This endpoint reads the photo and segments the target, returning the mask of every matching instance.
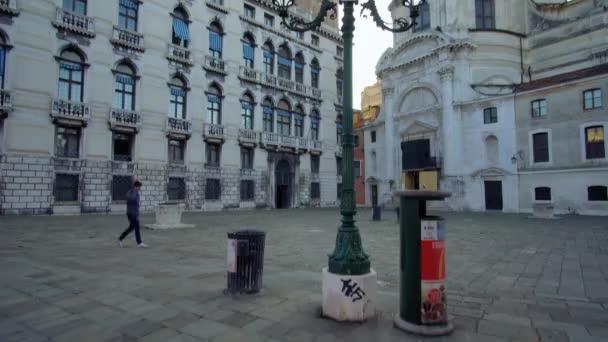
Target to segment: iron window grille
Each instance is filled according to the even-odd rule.
[[[220,200],[221,196],[221,192],[220,181],[219,179],[207,179],[206,181],[205,194],[205,199],[208,200]]]
[[[552,196],[551,195],[551,188],[549,187],[538,187],[536,188],[535,189],[535,200],[538,201],[551,201]]]
[[[70,174],[56,174],[54,188],[54,197],[56,202],[74,202],[78,201],[79,176]]]
[[[220,165],[221,148],[219,144],[207,144],[206,155],[206,165],[210,167],[219,167]]]
[[[608,187],[604,186],[591,186],[587,188],[588,194],[588,200],[591,201],[608,201]]]
[[[113,133],[113,157],[115,161],[123,161],[128,162],[132,161],[132,144],[133,136],[131,135],[117,133]]]
[[[182,164],[184,163],[185,155],[185,141],[179,140],[170,139],[169,142],[169,159],[170,163],[178,164]]]
[[[130,189],[132,185],[133,180],[132,176],[120,176],[116,175],[112,177],[112,201],[116,202],[121,201],[127,201],[127,193]]]
[[[169,201],[180,201],[185,200],[186,194],[186,189],[185,182],[184,178],[169,178],[167,185],[167,193]]]
[[[316,182],[312,182],[311,185],[311,189],[310,191],[311,195],[311,199],[316,200],[320,199],[320,183]]]
[[[56,156],[60,157],[73,158],[79,158],[80,129],[78,128],[57,127],[56,131],[55,144],[55,152]]]
[[[251,148],[241,148],[241,168],[247,170],[252,170],[254,165],[254,150]]]
[[[250,201],[254,200],[255,187],[253,186],[255,185],[253,180],[241,180],[240,187],[240,199],[243,201]]]
[[[311,173],[316,174],[320,173],[319,172],[320,166],[320,157],[317,155],[311,155]]]

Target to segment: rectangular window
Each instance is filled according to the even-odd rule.
[[[414,27],[414,32],[418,32],[426,30],[430,28],[430,9],[429,4],[430,3],[426,2],[421,5],[418,6],[419,11],[419,15],[416,19],[416,24]]]
[[[74,202],[78,201],[79,176],[70,174],[56,174],[55,182],[54,187],[54,197],[56,202]]]
[[[304,117],[301,115],[296,115],[298,114],[294,115],[294,128],[295,132],[294,132],[296,137],[303,137],[304,129]]]
[[[252,201],[254,200],[255,188],[255,184],[253,180],[241,180],[240,187],[240,197],[241,201]]]
[[[289,112],[281,111],[279,109],[277,120],[278,132],[280,135],[289,136],[291,133],[291,115]]]
[[[274,130],[274,110],[270,107],[267,106],[263,107],[263,126],[264,132],[273,132]]]
[[[132,185],[133,179],[131,176],[112,176],[112,201],[126,201],[126,196]]]
[[[312,140],[317,141],[319,140],[319,127],[320,119],[317,117],[311,117],[311,132],[310,130],[311,138]]]
[[[538,201],[551,201],[551,188],[547,187],[538,187],[536,188],[535,189],[535,200]]]
[[[608,201],[608,187],[604,186],[591,186],[589,187],[588,188],[588,200],[591,201]]]
[[[250,148],[241,148],[241,169],[252,170],[254,167],[254,149]]]
[[[129,30],[133,31],[137,31],[138,9],[139,3],[134,0],[119,0],[119,27]]]
[[[359,146],[359,135],[355,135],[354,138],[354,146],[357,147]]]
[[[245,16],[250,18],[255,19],[255,8],[251,6],[245,4],[244,7],[244,12]]]
[[[339,46],[337,46],[336,49],[336,55],[339,57],[343,57],[343,47]]]
[[[115,76],[115,86],[113,102],[113,106],[117,108],[129,110],[135,110],[135,95],[134,78],[130,75],[117,73]]]
[[[180,87],[176,86],[171,86],[170,91],[169,114],[168,112],[169,117],[184,119],[186,119],[186,90]]]
[[[206,166],[211,167],[219,167],[220,165],[221,146],[218,144],[207,144],[206,155]]]
[[[355,161],[354,162],[354,176],[357,177],[361,177],[361,161],[357,161],[359,160]]]
[[[168,143],[169,153],[168,152],[169,158],[169,162],[172,163],[179,164],[183,164],[185,155],[185,141],[180,140],[176,140],[170,139]]]
[[[185,182],[184,178],[169,178],[167,185],[167,195],[169,201],[180,201],[185,200],[186,194],[186,189]]]
[[[221,99],[219,96],[212,94],[208,94],[207,119],[207,123],[215,125],[221,125]]]
[[[132,161],[132,147],[133,135],[127,134],[113,133],[113,160],[118,161],[125,161],[129,162]]]
[[[295,34],[297,39],[304,40],[304,32],[297,32],[296,30]]]
[[[549,162],[549,148],[548,133],[545,132],[533,134],[533,157],[534,163]]]
[[[317,155],[311,155],[311,173],[316,174],[320,173],[319,172],[320,166],[320,157]]]
[[[535,100],[531,102],[531,116],[534,118],[545,117],[547,114],[547,103],[545,99],[538,99],[540,100]]]
[[[264,23],[266,26],[273,27],[274,25],[274,16],[271,15],[267,13],[265,13],[264,16]]]
[[[316,200],[320,199],[320,183],[316,182],[312,182],[311,185],[310,195],[311,199]]]
[[[87,1],[85,0],[63,0],[63,9],[82,15],[86,15],[87,9]]]
[[[589,110],[599,108],[603,107],[602,106],[602,93],[601,89],[597,88],[599,89],[594,89],[588,90],[583,92],[584,106],[584,110]]]
[[[342,175],[342,158],[340,157],[336,157],[336,163],[337,175],[340,176]]]
[[[60,157],[73,158],[79,158],[80,128],[75,128],[57,127],[56,131],[55,144],[55,152],[56,156]]]
[[[315,46],[319,46],[319,37],[315,35],[311,35],[311,44]]]
[[[475,0],[476,29],[495,29],[495,17],[494,0]]]
[[[591,127],[587,127],[585,130],[585,141],[586,155],[586,159],[601,159],[605,158],[605,134],[603,126],[595,126]]]
[[[58,97],[63,100],[79,102],[83,102],[83,92],[84,80],[83,67],[81,64],[65,61],[61,61],[59,64],[59,74]]]
[[[220,200],[221,196],[221,191],[220,180],[218,179],[207,179],[206,181],[205,194],[205,199],[208,200]]]
[[[491,107],[493,108],[488,108],[484,109],[484,124],[498,123],[497,122],[497,108],[495,107]]]
[[[374,143],[376,142],[376,131],[372,131],[371,134],[371,142]]]

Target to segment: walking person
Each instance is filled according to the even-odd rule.
[[[134,230],[135,232],[135,236],[138,247],[143,248],[149,247],[146,244],[142,242],[140,231],[139,215],[140,203],[140,195],[139,195],[142,183],[136,180],[133,184],[133,186],[127,193],[127,217],[129,221],[129,227],[120,235],[119,240],[119,245],[122,249],[123,245],[122,242],[124,238]]]

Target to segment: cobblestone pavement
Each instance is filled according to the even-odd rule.
[[[379,277],[378,316],[365,324],[341,324],[319,318],[321,268],[327,264],[327,254],[332,250],[338,218],[338,210],[313,210],[261,211],[240,211],[184,214],[184,222],[196,224],[197,228],[171,231],[143,231],[144,239],[152,248],[139,250],[130,239],[126,248],[118,249],[116,238],[127,222],[123,216],[41,217],[0,217],[0,341],[239,341],[418,341],[423,340],[393,328],[392,317],[398,309],[398,282],[399,234],[395,218],[391,217],[379,223],[370,222],[370,211],[361,210],[358,217],[366,251],[372,256],[372,264]],[[574,217],[546,221],[529,219],[523,216],[496,214],[451,214],[443,214],[447,221],[449,311],[457,330],[450,336],[432,341],[608,341],[608,220],[604,218]],[[258,227],[268,231],[264,276],[264,291],[259,295],[234,297],[221,294],[226,285],[226,232],[243,227]],[[143,222],[152,222],[153,216],[144,216]]]

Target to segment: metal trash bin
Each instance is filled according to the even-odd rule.
[[[379,206],[373,206],[372,209],[372,220],[375,221],[381,221],[381,207]]]
[[[262,286],[262,279],[264,255],[265,243],[265,232],[256,230],[242,230],[226,234],[228,237],[227,248],[227,260],[228,264],[227,275],[227,287],[226,291],[232,293],[255,293],[259,292]]]

